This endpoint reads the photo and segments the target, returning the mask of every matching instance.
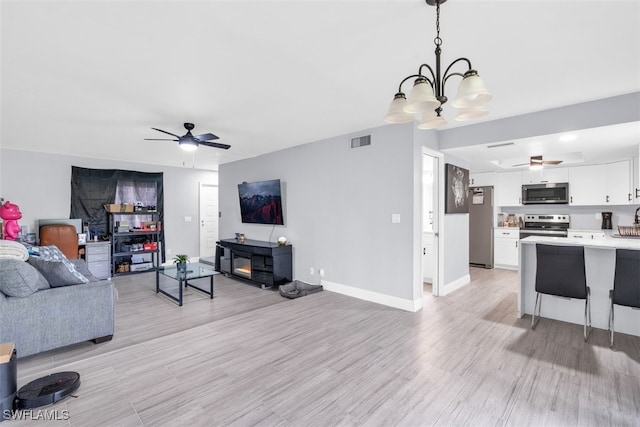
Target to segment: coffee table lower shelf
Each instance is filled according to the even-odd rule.
[[[178,270],[175,266],[171,267],[158,267],[156,270],[156,293],[160,293],[177,302],[179,306],[183,306],[183,283],[185,288],[188,286],[201,292],[207,295],[212,299],[214,298],[214,276],[221,273],[214,270],[213,266],[207,264],[193,263],[188,265],[186,271],[182,272]],[[177,298],[174,294],[160,288],[160,275],[165,276],[179,282]],[[204,289],[189,282],[189,280],[204,279],[209,277],[209,289]]]

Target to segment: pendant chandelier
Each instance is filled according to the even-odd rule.
[[[440,36],[440,5],[447,0],[425,0],[428,5],[436,6],[436,35],[434,39],[436,60],[435,71],[427,64],[423,64],[419,67],[418,74],[409,75],[402,80],[391,104],[388,112],[384,120],[388,123],[405,123],[413,121],[417,116],[421,115],[421,119],[418,125],[418,129],[432,129],[444,126],[447,122],[442,115],[442,105],[446,103],[448,99],[445,95],[445,85],[450,77],[457,76],[462,78],[455,98],[451,104],[459,110],[454,120],[464,121],[486,116],[489,112],[484,106],[492,97],[485,87],[476,70],[472,69],[471,61],[464,57],[456,59],[445,70],[443,75],[441,71],[441,50],[442,40]],[[409,79],[414,79],[414,85],[407,98],[402,90],[402,85]],[[467,63],[468,69],[463,73],[451,71],[452,67],[460,62]],[[424,74],[425,70],[429,70],[429,75]]]

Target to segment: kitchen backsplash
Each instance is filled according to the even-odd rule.
[[[498,208],[499,212],[503,212],[507,214],[514,214],[517,218],[526,214],[569,214],[571,218],[570,223],[570,227],[574,229],[600,229],[602,222],[600,212],[613,212],[612,222],[614,229],[619,225],[631,225],[634,220],[634,215],[636,210],[640,205],[618,206],[581,206],[559,205],[533,205],[517,207]]]

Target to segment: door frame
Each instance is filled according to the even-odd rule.
[[[433,296],[439,296],[441,287],[443,283],[444,263],[444,229],[443,224],[445,200],[444,187],[440,184],[444,182],[444,169],[443,165],[444,153],[422,146],[421,156],[422,154],[421,169],[421,176],[424,170],[425,155],[433,158],[434,166],[433,193],[434,199],[433,224],[435,257],[432,291]],[[420,240],[424,248],[424,240],[423,235],[424,226],[423,222],[425,205],[423,198],[424,191],[423,187],[424,183],[421,178],[421,197]],[[421,279],[419,284],[420,290],[418,294],[422,295],[422,286],[423,268],[422,261],[419,265],[420,277]]]

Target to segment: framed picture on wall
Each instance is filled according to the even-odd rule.
[[[445,182],[446,186],[445,193],[445,213],[469,213],[469,172],[468,170],[458,166],[450,164],[446,164],[445,175]]]

